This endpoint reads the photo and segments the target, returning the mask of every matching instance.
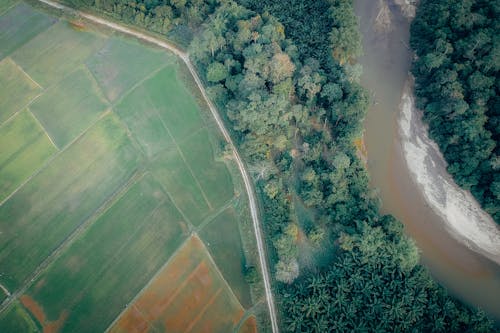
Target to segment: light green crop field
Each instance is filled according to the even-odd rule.
[[[3,87],[0,90],[0,125],[15,113],[19,111],[29,104],[33,99],[41,93],[42,89],[33,81],[9,58],[6,58],[0,62],[0,87]]]
[[[234,172],[234,162],[217,158],[223,141],[206,107],[199,104],[182,76],[179,60],[167,52],[92,26],[76,29],[66,20],[50,16],[22,2],[9,1],[9,5],[0,4],[0,175],[0,287],[8,292],[0,291],[0,332],[103,332],[147,286],[192,235],[200,231],[214,261],[243,307],[247,309],[253,305],[249,287],[244,281],[242,271],[248,254],[243,245],[255,240],[241,235],[239,225],[246,217],[235,214],[233,205],[241,199],[235,188],[241,189],[241,180]],[[226,316],[222,302],[206,312],[209,317]],[[174,299],[171,307],[183,309]]]

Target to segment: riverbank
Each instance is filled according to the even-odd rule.
[[[397,0],[355,0],[356,12],[360,20],[360,26],[363,37],[364,55],[359,60],[363,68],[361,83],[370,92],[373,102],[365,121],[365,139],[368,156],[368,167],[372,187],[377,189],[382,202],[382,212],[395,215],[405,226],[405,232],[415,240],[421,252],[421,262],[428,267],[432,275],[455,296],[471,304],[480,306],[500,321],[500,300],[497,296],[500,292],[500,267],[495,259],[495,252],[492,246],[496,238],[489,241],[491,253],[486,257],[464,244],[463,237],[459,239],[454,235],[445,219],[432,208],[420,187],[413,179],[413,174],[408,166],[399,130],[400,108],[409,74],[413,54],[408,47],[410,21],[402,11]],[[390,18],[383,21],[385,29],[376,26],[378,17]],[[412,156],[409,163],[413,163]]]
[[[460,188],[453,180],[446,170],[447,165],[437,145],[429,138],[427,127],[423,122],[421,112],[415,109],[413,90],[413,78],[410,77],[404,87],[400,109],[401,113],[398,121],[400,140],[408,168],[416,185],[423,194],[428,204],[441,218],[450,235],[468,247],[479,253],[500,264],[500,229],[490,216],[480,206],[471,193]]]

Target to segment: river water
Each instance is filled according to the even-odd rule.
[[[459,218],[452,212],[446,212],[447,203],[452,202],[443,188],[461,198],[465,196],[455,189],[451,178],[446,174],[444,163],[435,146],[426,138],[425,131],[417,113],[408,108],[412,94],[405,95],[406,112],[401,112],[403,93],[411,91],[408,85],[412,54],[408,47],[409,23],[392,0],[355,0],[356,13],[359,17],[363,40],[364,56],[358,60],[363,66],[362,85],[371,92],[373,104],[365,120],[365,143],[368,153],[368,167],[373,187],[379,190],[383,212],[392,214],[404,223],[406,232],[415,240],[421,252],[422,263],[429,268],[431,274],[455,296],[471,304],[480,306],[500,322],[500,255],[499,228],[490,221],[479,218],[477,223],[464,232],[463,227],[471,217],[466,214]],[[433,177],[422,183],[424,169]],[[407,154],[410,148],[419,148],[419,154]],[[415,140],[420,146],[412,145],[411,135]],[[432,166],[428,171],[423,162]],[[436,192],[445,197],[431,196]],[[471,208],[476,213],[474,205],[467,203]],[[456,200],[455,205],[462,206],[461,202]],[[437,187],[439,191],[432,191],[432,186]],[[456,224],[461,219],[463,225]],[[381,13],[379,8],[386,8]]]

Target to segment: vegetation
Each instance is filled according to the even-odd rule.
[[[448,171],[452,174],[459,185],[471,192],[496,221],[500,223],[500,149],[497,145],[500,139],[500,94],[499,75],[500,63],[498,58],[500,45],[498,30],[500,23],[500,5],[498,1],[475,0],[462,1],[458,7],[452,0],[441,0],[437,1],[421,1],[417,15],[411,27],[411,45],[418,57],[414,63],[412,71],[416,79],[415,90],[417,97],[417,106],[424,111],[424,118],[429,124],[431,137],[437,142],[448,163]]]
[[[492,325],[482,312],[468,307],[448,296],[443,288],[433,282],[427,271],[418,264],[418,252],[413,242],[404,235],[401,224],[388,216],[380,216],[376,196],[368,190],[368,176],[357,155],[353,142],[360,134],[362,121],[368,102],[366,94],[356,81],[359,76],[359,67],[353,63],[359,52],[359,35],[351,0],[298,1],[284,2],[242,0],[244,7],[230,0],[208,1],[202,6],[208,15],[199,27],[193,27],[194,35],[189,51],[207,85],[211,96],[232,126],[233,132],[251,170],[264,207],[264,225],[272,253],[276,291],[284,330],[294,332],[323,332],[334,327],[336,331],[471,331],[478,332],[491,330]],[[135,5],[151,11],[167,2],[137,1]],[[101,8],[101,1],[89,0],[88,4]],[[111,7],[105,13],[118,17]],[[307,251],[313,254],[309,259],[303,254]],[[185,7],[196,2],[185,1]],[[312,13],[304,14],[310,8]]]

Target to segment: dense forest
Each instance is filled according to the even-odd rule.
[[[452,174],[459,185],[471,192],[496,221],[500,224],[500,149],[497,145],[500,138],[500,38],[498,34],[500,27],[500,0],[463,0],[458,6],[456,1],[448,0],[421,1],[417,15],[411,27],[411,45],[418,57],[414,63],[412,71],[416,80],[415,88],[417,99],[417,106],[424,111],[424,119],[429,124],[431,137],[437,142],[448,163],[448,171]]]
[[[403,232],[403,225],[390,216],[380,216],[377,196],[368,187],[368,176],[352,141],[361,135],[363,118],[369,102],[366,92],[357,83],[361,69],[354,61],[361,52],[359,31],[351,0],[306,0],[300,1],[242,0],[238,3],[231,0],[65,0],[74,5],[82,5],[114,18],[169,36],[171,31],[186,31],[183,36],[191,41],[188,50],[206,85],[209,93],[228,123],[252,175],[262,203],[264,228],[268,243],[282,330],[289,332],[415,331],[460,332],[488,332],[493,330],[491,321],[479,310],[471,308],[447,295],[446,290],[434,282],[426,270],[418,263],[419,255],[415,244]],[[171,9],[174,20],[168,20],[164,30],[153,27],[153,23],[166,7]],[[191,21],[191,11],[199,14],[197,21]]]

